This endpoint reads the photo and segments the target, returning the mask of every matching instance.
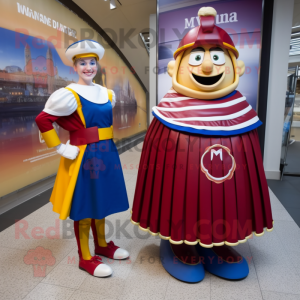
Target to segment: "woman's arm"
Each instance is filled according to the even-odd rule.
[[[60,117],[58,116],[51,115],[43,111],[36,117],[35,121],[37,125],[48,148],[51,148],[57,146],[61,144],[61,142],[53,126],[53,123],[57,121]]]
[[[42,111],[36,118],[35,120],[44,139],[48,148],[56,147],[58,154],[59,154],[66,158],[71,159],[75,159],[77,156],[79,152],[79,148],[75,146],[69,144],[69,140],[66,144],[62,144],[54,128],[53,127],[53,122],[55,122],[61,117],[51,115]]]
[[[68,116],[76,110],[77,106],[76,101],[73,95],[68,90],[64,89],[59,89],[51,95],[47,102],[46,101],[45,109],[37,116],[35,120],[43,138],[48,148],[56,147],[59,154],[69,159],[74,159],[78,156],[79,151],[78,147],[70,145],[68,141],[67,144],[62,144],[54,128],[53,127],[53,123],[57,121],[61,117]]]

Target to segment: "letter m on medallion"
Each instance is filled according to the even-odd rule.
[[[222,149],[217,150],[211,149],[211,162],[213,160],[213,156],[215,155],[217,155],[215,156],[220,155],[220,158],[222,162],[223,160]]]

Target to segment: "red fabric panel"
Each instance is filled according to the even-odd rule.
[[[99,140],[99,135],[98,128],[97,126],[93,126],[95,127],[85,128],[79,129],[75,131],[71,131],[70,134],[70,144],[76,146],[89,144],[98,142]]]
[[[133,207],[132,220],[136,222],[141,222],[141,226],[143,227],[148,224],[146,219],[146,224],[141,219],[140,221],[142,207],[143,207],[145,184],[146,184],[148,168],[149,163],[150,151],[152,146],[153,136],[155,136],[158,127],[160,123],[157,119],[153,119],[152,123],[150,125],[146,135],[143,146],[141,158],[139,166],[138,176],[137,181],[135,193]]]
[[[160,232],[163,236],[167,236],[167,237],[171,236],[171,230],[172,214],[171,216],[173,197],[173,192],[174,170],[176,155],[178,138],[179,136],[179,132],[170,130],[169,139],[168,139],[164,169],[163,186],[162,198],[160,220]]]
[[[258,173],[256,167],[255,159],[253,153],[251,142],[249,138],[249,135],[243,135],[243,140],[245,147],[246,151],[245,151],[250,181],[251,188],[252,192],[252,202],[254,214],[255,217],[253,221],[254,221],[253,227],[255,228],[256,233],[262,233],[263,231],[264,226],[263,222],[262,201],[261,193],[258,180]]]
[[[36,117],[36,119],[35,120],[40,131],[43,133],[53,129],[53,127],[52,123],[56,122],[59,126],[68,131],[72,131],[84,128],[84,126],[76,110],[73,114],[72,114],[68,116],[61,116],[63,117],[55,116],[51,115],[43,111]]]
[[[213,243],[219,243],[224,241],[224,228],[223,224],[224,206],[224,197],[223,184],[218,184],[212,181],[212,207]],[[212,165],[211,174],[215,177],[222,177],[223,173],[222,166],[223,168],[223,163],[219,155],[213,157],[211,165]],[[211,138],[211,145],[221,144],[221,138]],[[210,159],[209,155],[205,156]]]
[[[79,221],[74,221],[74,231],[76,238],[76,240],[78,248],[78,253],[80,258],[82,258],[82,254],[81,250],[80,239],[79,224]]]
[[[162,200],[161,195],[162,195],[164,170],[164,164],[166,152],[166,148],[169,134],[170,130],[164,126],[161,137],[160,142],[158,146],[157,159],[155,167],[155,175],[154,179],[153,188],[152,202],[151,211],[150,230],[155,233],[159,232],[159,221],[160,209]]]
[[[54,116],[44,112],[43,110],[36,118],[35,121],[38,127],[41,132],[42,133],[46,132],[52,129],[53,129],[52,123],[56,122],[59,118],[58,116]]]
[[[199,194],[199,198],[198,227],[198,233],[197,237],[203,243],[208,245],[212,243],[212,182],[206,178],[206,175],[200,170]],[[211,145],[210,138],[201,136],[200,141],[200,160],[202,155],[205,151],[205,149]],[[211,162],[208,167],[208,169],[211,169]]]
[[[231,138],[233,155],[235,159],[236,163],[236,168],[234,176],[235,182],[236,184],[237,206],[238,224],[236,224],[237,228],[238,240],[243,240],[247,236],[249,236],[252,232],[253,219],[252,218],[253,214],[252,199],[252,193],[251,188],[249,183],[250,179],[247,170],[248,165],[247,164],[245,154],[245,150],[242,138],[239,136],[235,136]]]
[[[186,176],[187,172],[188,158],[189,140],[189,136],[185,134],[181,133],[179,135],[177,149],[176,161],[174,169],[175,176],[174,177],[174,182],[172,208],[171,236],[172,240],[176,241],[180,241],[185,239],[184,231],[185,231],[184,225],[185,221],[185,193],[187,182],[187,178]]]
[[[173,120],[184,125],[206,126],[213,126],[211,127],[220,126],[224,126],[224,127],[228,126],[232,126],[240,124],[250,120],[258,115],[256,113],[253,109],[245,114],[239,117],[233,119],[216,121],[190,121],[184,120],[186,121],[178,120],[175,119]],[[182,117],[179,114],[178,113],[178,118]],[[181,125],[179,124],[178,124],[179,126]]]
[[[271,210],[271,205],[268,186],[263,166],[263,162],[260,148],[258,134],[256,129],[249,133],[249,136],[251,140],[255,157],[256,159],[256,164],[259,176],[259,178],[261,185],[261,191],[262,193],[264,213],[263,214],[265,218],[265,224],[270,230],[273,226],[273,220]]]
[[[236,204],[237,202],[236,195],[236,191],[235,180],[233,176],[230,180],[227,180],[223,183],[224,187],[224,220],[225,232],[226,240],[231,243],[235,243],[238,242],[237,234],[237,230],[236,226],[234,226],[237,221],[237,208]],[[232,164],[232,160],[231,160],[229,155],[223,158],[223,176],[226,176],[228,173]],[[227,138],[222,138],[222,145],[228,148],[232,155],[232,149],[231,140]]]
[[[186,240],[192,242],[200,239],[201,243],[208,245],[225,241],[235,243],[246,238],[254,231],[261,233],[260,229],[265,227],[272,228],[272,216],[267,184],[264,173],[258,140],[256,131],[230,137],[220,137],[211,138],[200,135],[191,135],[172,130],[165,126],[156,119],[154,119],[145,138],[141,162],[146,168],[140,168],[138,173],[137,184],[133,207],[133,221],[138,222],[145,228],[149,227],[152,232],[160,232],[162,236],[170,237],[176,241]],[[209,180],[199,165],[203,155],[204,165],[209,171],[211,176],[218,177],[226,176],[232,164],[232,159],[226,150],[222,149],[222,161],[220,154],[209,152],[204,156],[205,148],[217,144],[223,145],[229,149],[236,162],[236,168],[232,178],[219,183]],[[215,151],[220,151],[221,147],[214,147]],[[155,165],[151,171],[151,164]]]
[[[186,184],[185,209],[185,240],[190,241],[195,241],[197,238],[197,231],[198,209],[199,180],[200,164],[200,158],[199,154],[200,144],[200,140],[198,136],[190,136],[188,158],[188,163],[187,168],[188,168]]]
[[[237,104],[236,104],[229,107],[225,107],[221,109],[220,108],[202,109],[197,109],[195,108],[191,110],[184,110],[180,112],[180,118],[197,117],[210,117],[225,116],[240,112],[242,110],[248,107],[249,105],[246,100],[241,102]],[[164,116],[170,118],[179,118],[179,113],[177,112],[160,110],[158,106],[158,109],[162,116]],[[186,101],[188,100],[183,100]]]
[[[147,167],[147,179],[145,183],[143,203],[143,205],[141,213],[141,221],[140,225],[144,228],[146,228],[150,227],[151,232],[152,223],[157,223],[157,220],[153,219],[151,219],[151,212],[152,208],[151,204],[153,188],[154,176],[156,168],[156,161],[158,145],[159,143],[161,134],[164,126],[163,127],[161,123],[158,123],[158,128],[156,132],[153,136],[153,141],[150,153],[149,161]]]

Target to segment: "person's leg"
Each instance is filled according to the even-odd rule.
[[[96,244],[101,247],[107,247],[107,245],[105,237],[105,218],[98,220],[93,219],[92,222],[92,230],[95,243]]]
[[[84,260],[90,260],[92,257],[89,250],[89,233],[91,225],[91,219],[85,219],[78,221],[74,221],[74,228],[78,246],[79,254]]]
[[[89,248],[89,232],[91,225],[91,219],[82,219],[84,220],[74,221],[74,229],[78,247],[79,259],[79,268],[86,271],[92,275],[98,277],[106,277],[112,274],[112,269],[108,266],[102,263],[102,259],[97,256],[91,256]]]

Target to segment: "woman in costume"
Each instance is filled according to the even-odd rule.
[[[237,60],[239,54],[229,35],[215,24],[216,10],[210,7],[204,7],[199,10],[200,25],[190,30],[183,38],[174,54],[175,61],[168,62],[168,72],[172,79],[172,87],[159,104],[153,108],[154,118],[147,132],[143,146],[132,212],[132,222],[144,230],[161,237],[161,255],[163,267],[174,277],[187,282],[200,282],[204,277],[204,269],[220,277],[228,279],[242,279],[248,275],[249,269],[246,260],[234,250],[233,246],[243,243],[254,234],[260,236],[264,234],[264,229],[272,231],[273,225],[269,193],[262,160],[260,147],[256,128],[261,125],[256,113],[247,102],[245,97],[236,89],[245,69],[244,63]]]
[[[116,101],[113,91],[92,82],[97,72],[97,62],[104,56],[104,48],[97,42],[90,40],[81,40],[69,46],[66,52],[66,56],[74,64],[74,69],[80,77],[77,84],[71,84],[54,92],[47,101],[44,110],[36,117],[36,122],[43,137],[48,147],[56,147],[58,153],[62,156],[52,194],[50,200],[53,205],[53,210],[59,214],[62,221],[68,217],[74,221],[74,229],[78,247],[79,259],[79,268],[84,270],[96,277],[105,277],[112,274],[111,267],[103,263],[98,255],[102,255],[112,259],[124,259],[129,257],[129,253],[125,250],[118,247],[111,241],[106,244],[105,235],[105,216],[127,210],[129,206],[123,174],[121,169],[114,167],[120,165],[120,159],[115,145],[113,141],[113,119],[112,110]],[[66,144],[62,144],[52,125],[53,121],[70,133],[70,140]],[[92,227],[95,247],[95,256],[91,255],[88,244],[90,227]]]

